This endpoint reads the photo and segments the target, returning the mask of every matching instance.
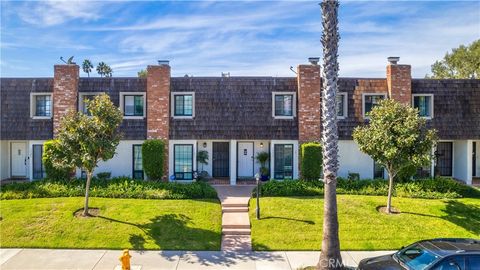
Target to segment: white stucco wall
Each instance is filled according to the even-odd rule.
[[[476,177],[480,177],[480,140],[478,141],[476,141]]]
[[[0,179],[5,179],[9,177],[9,156],[8,145],[8,141],[4,140],[1,140],[0,143]]]
[[[369,156],[360,151],[358,145],[352,140],[340,140],[338,144],[339,150],[339,171],[338,176],[347,178],[349,173],[360,173],[360,179],[373,178],[373,159]]]
[[[116,150],[116,153],[113,158],[105,162],[100,161],[98,167],[94,171],[94,175],[103,172],[111,172],[111,177],[126,176],[131,177],[133,170],[133,144],[141,144],[145,141],[141,140],[121,140]],[[77,169],[77,177],[81,177],[81,171]]]
[[[468,154],[468,148],[467,141],[454,141],[453,144],[453,177],[461,180],[465,182],[467,182],[468,176]],[[471,157],[471,153],[470,151],[470,155]]]

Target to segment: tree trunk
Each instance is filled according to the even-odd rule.
[[[394,176],[389,171],[389,184],[387,200],[387,210],[386,210],[388,214],[391,214],[391,202],[393,187],[393,180]]]
[[[85,201],[84,210],[82,215],[84,216],[88,216],[90,214],[88,213],[89,207],[88,205],[89,201],[89,190],[92,177],[93,173],[94,172],[91,172],[87,171],[86,189],[85,192]]]
[[[323,172],[325,183],[323,232],[322,249],[319,261],[317,265],[317,269],[342,269],[343,265],[340,253],[340,246],[338,233],[339,229],[337,210],[336,190],[338,166],[338,136],[336,110],[336,102],[338,75],[338,63],[337,59],[339,34],[338,29],[338,1],[334,0],[324,0],[321,4],[323,32],[322,36],[323,54],[322,83],[323,83],[322,100],[322,120],[323,168]]]

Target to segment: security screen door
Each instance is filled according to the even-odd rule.
[[[229,177],[229,142],[213,142],[213,150],[212,161],[213,171],[212,176],[215,177]]]

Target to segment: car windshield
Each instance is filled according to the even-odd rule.
[[[400,261],[411,269],[419,270],[424,269],[431,265],[436,261],[442,257],[440,255],[436,254],[432,251],[427,249],[420,244],[422,243],[418,243],[410,246],[400,251],[395,254]]]

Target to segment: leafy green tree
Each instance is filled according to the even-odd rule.
[[[301,163],[300,161],[301,166],[300,171],[301,169],[301,176],[303,180],[319,181],[321,177],[322,167],[322,148],[320,143],[316,142],[310,142],[301,144]]]
[[[138,77],[141,78],[146,78],[147,76],[147,71],[144,69],[143,69],[138,72],[137,73]]]
[[[96,69],[98,73],[101,77],[112,77],[112,75],[113,71],[112,71],[111,67],[102,61],[97,65]]]
[[[144,141],[142,145],[142,162],[143,168],[148,178],[152,180],[161,180],[164,175],[164,169],[166,154],[166,142],[162,140],[158,139],[149,139]]]
[[[118,132],[118,128],[122,120],[122,114],[117,106],[112,103],[108,95],[102,94],[97,96],[92,100],[86,100],[86,105],[92,116],[85,115],[79,112],[70,111],[67,115],[62,118],[58,132],[55,145],[55,149],[50,156],[52,165],[59,168],[72,167],[83,168],[86,172],[87,176],[85,192],[85,203],[83,215],[88,217],[88,211],[89,189],[94,170],[96,168],[99,161],[106,161],[112,158],[119,143],[121,136]]]
[[[343,265],[340,252],[339,229],[336,191],[338,167],[338,138],[336,105],[336,101],[339,63],[338,65],[338,44],[339,40],[338,19],[338,12],[339,2],[336,0],[323,0],[321,3],[323,31],[321,41],[323,50],[322,79],[323,86],[322,97],[322,113],[323,117],[322,124],[323,129],[322,136],[323,155],[324,197],[323,236],[320,258],[317,267],[319,269],[342,269]]]
[[[427,78],[440,79],[476,79],[480,78],[480,39],[475,41],[471,44],[466,46],[462,45],[457,48],[452,49],[451,53],[447,52],[443,59],[434,63],[431,67],[432,76],[426,76]]]
[[[425,119],[418,116],[418,110],[406,105],[401,104],[394,100],[389,99],[383,101],[369,113],[370,120],[367,125],[356,127],[353,133],[353,137],[361,151],[371,156],[375,161],[384,166],[388,173],[389,179],[389,185],[387,203],[387,213],[391,213],[391,199],[393,190],[394,180],[398,175],[406,170],[410,170],[412,166],[418,167],[427,165],[431,159],[431,151],[436,143],[436,131],[427,129]]]
[[[93,65],[90,60],[86,59],[85,59],[82,64],[82,69],[86,74],[87,72],[88,78],[89,76],[89,75],[93,68]]]

